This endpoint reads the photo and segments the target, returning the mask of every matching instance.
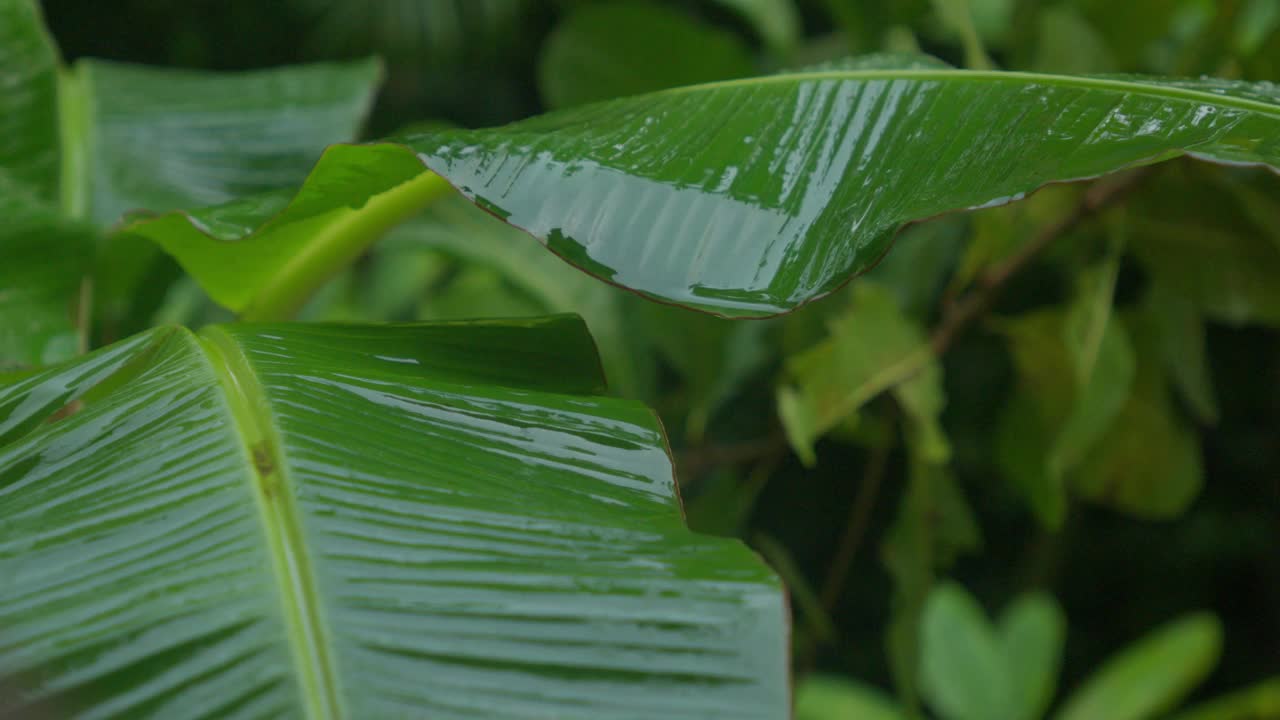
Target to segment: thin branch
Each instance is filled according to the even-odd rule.
[[[787,440],[785,434],[779,428],[768,436],[747,442],[721,445],[710,444],[688,448],[679,453],[677,460],[677,474],[682,483],[692,479],[708,469],[728,465],[733,465],[765,460],[785,452],[787,448]]]
[[[931,334],[930,343],[935,355],[943,355],[966,328],[989,310],[998,295],[1011,279],[1025,269],[1058,239],[1076,228],[1083,222],[1124,197],[1146,174],[1144,168],[1101,180],[1089,187],[1073,210],[1057,221],[1045,227],[1029,242],[1012,255],[982,274],[975,284],[976,288],[944,308],[942,319]]]

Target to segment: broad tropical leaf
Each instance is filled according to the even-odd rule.
[[[1213,80],[1171,80],[1129,77],[1079,77],[923,68],[867,69],[852,65],[687,87],[575,108],[492,129],[446,131],[400,137],[399,142],[330,149],[291,205],[280,195],[132,224],[128,229],[159,242],[196,276],[215,299],[238,311],[281,263],[268,252],[299,226],[325,227],[324,215],[387,202],[417,202],[437,191],[435,184],[407,185],[429,167],[485,208],[539,238],[559,255],[607,280],[665,300],[727,315],[752,316],[782,312],[830,291],[878,260],[902,224],[941,213],[1016,200],[1049,182],[1082,179],[1180,155],[1232,163],[1280,165],[1280,95],[1271,85]],[[267,265],[262,277],[227,271],[244,257],[243,265]]]
[[[198,717],[622,717],[775,718],[787,713],[785,606],[778,581],[739,542],[691,535],[682,521],[663,435],[652,412],[633,402],[603,398],[597,360],[581,321],[563,316],[539,320],[406,326],[246,325],[157,329],[52,368],[0,384],[0,674],[18,678],[20,713],[46,710],[59,716]]]
[[[304,65],[248,72],[222,73],[136,66],[97,60],[82,60],[73,67],[66,92],[85,94],[82,143],[88,171],[85,181],[89,215],[103,225],[118,221],[126,211],[141,209],[160,211],[215,204],[301,182],[326,145],[356,139],[377,87],[381,69],[376,61]]]

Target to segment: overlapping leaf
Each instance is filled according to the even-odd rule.
[[[396,717],[780,717],[787,711],[785,607],[777,581],[739,542],[693,536],[682,523],[665,443],[653,414],[636,403],[596,397],[602,378],[582,322],[562,317],[542,320],[405,326],[214,326],[198,333],[164,327],[0,387],[0,675],[18,677],[18,712],[169,718],[220,716]]]
[[[485,208],[536,236],[561,256],[601,277],[661,299],[728,315],[749,316],[781,312],[828,292],[881,257],[900,225],[943,212],[1014,200],[1049,182],[1086,178],[1181,154],[1234,163],[1280,164],[1280,96],[1271,85],[1211,80],[1164,80],[1129,77],[1079,77],[921,68],[887,69],[879,67],[805,71],[670,90],[561,111],[495,129],[447,131],[402,137],[398,143],[331,150],[286,211],[284,198],[234,204],[136,224],[129,229],[161,243],[208,286],[214,297],[234,308],[242,304],[215,279],[231,260],[207,261],[223,240],[246,240],[245,246],[270,245],[293,226],[317,222],[325,213],[354,208],[431,168]]]

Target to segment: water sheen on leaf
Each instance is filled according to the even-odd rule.
[[[654,414],[637,403],[604,397],[597,358],[581,320],[562,316],[518,321],[397,325],[239,325],[157,329],[58,366],[0,383],[0,669],[23,682],[18,715],[53,706],[72,717],[84,712],[170,719],[232,715],[277,717],[676,718],[778,718],[787,709],[785,603],[778,580],[740,542],[694,535],[683,525],[665,441]]]
[[[681,88],[574,108],[491,129],[443,131],[400,138],[401,143],[355,147],[312,172],[299,200],[278,216],[282,203],[235,205],[134,224],[130,230],[159,241],[205,283],[218,266],[186,261],[220,239],[267,243],[271,235],[339,208],[355,207],[430,167],[488,211],[532,233],[565,259],[605,279],[659,299],[734,317],[780,313],[828,292],[876,262],[902,224],[946,212],[1016,200],[1046,183],[1091,177],[1182,154],[1231,163],[1280,165],[1280,92],[1267,83],[1122,77],[1080,77],[918,68],[805,71]]]

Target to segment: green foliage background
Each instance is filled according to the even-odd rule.
[[[1067,621],[1059,691],[1077,687],[1106,657],[1165,622],[1194,611],[1211,611],[1223,624],[1222,660],[1195,695],[1207,697],[1280,673],[1280,232],[1280,179],[1264,171],[1204,166],[1181,159],[1144,174],[1121,202],[1084,218],[1017,274],[939,361],[888,391],[841,399],[938,327],[950,302],[1075,206],[1085,190],[1077,186],[1051,187],[1020,203],[913,225],[877,269],[837,293],[779,319],[735,322],[650,303],[594,281],[464,204],[443,204],[386,239],[302,310],[304,320],[383,320],[583,313],[601,348],[614,392],[657,406],[675,446],[683,494],[693,528],[747,538],[792,586],[796,677],[818,670],[914,696],[908,636],[934,578],[953,577],[992,611],[1035,589],[1057,597]],[[494,125],[594,99],[822,62],[856,52],[920,49],[960,65],[1077,73],[1142,73],[1268,80],[1280,79],[1280,12],[1268,0],[1145,0],[1126,3],[1079,0],[672,2],[349,0],[199,3],[46,1],[46,18],[68,61],[84,56],[196,68],[244,69],[378,52],[387,59],[388,81],[365,131],[371,138],[424,121],[471,127]],[[154,271],[160,290],[104,323],[99,340],[117,339],[158,319],[196,323],[228,317],[171,264]],[[435,223],[470,224],[495,242],[466,244],[430,230]],[[911,416],[924,417],[929,432],[907,432]]]

